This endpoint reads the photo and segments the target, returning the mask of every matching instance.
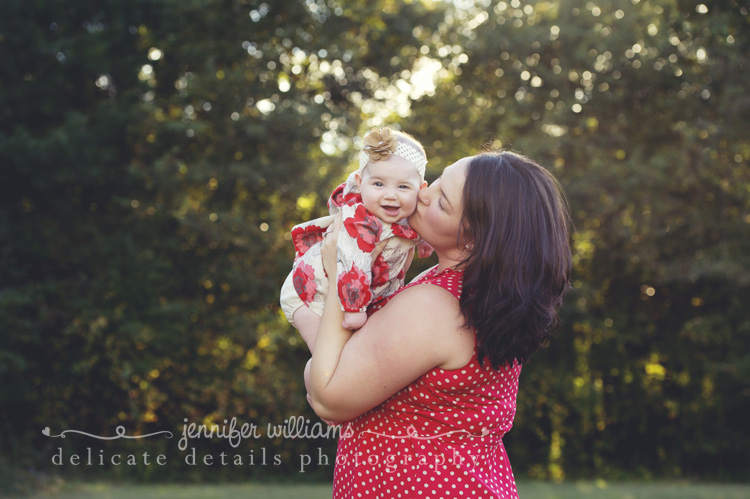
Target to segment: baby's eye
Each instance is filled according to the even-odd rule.
[[[374,184],[376,187],[383,187],[384,184],[381,182],[378,181],[374,182]]]
[[[410,189],[410,186],[407,184],[403,184],[399,186],[399,188],[404,189]]]

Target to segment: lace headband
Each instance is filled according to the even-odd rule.
[[[370,160],[376,161],[385,160],[393,154],[407,160],[416,168],[421,180],[424,180],[425,171],[427,160],[423,153],[416,148],[408,144],[397,141],[396,137],[389,135],[385,140],[381,140],[374,144],[372,140],[366,140],[376,134],[381,134],[383,130],[373,129],[364,142],[371,142],[365,145],[360,153],[360,163],[359,170],[360,174]],[[394,141],[397,145],[394,150]]]

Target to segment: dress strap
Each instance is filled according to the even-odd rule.
[[[431,284],[436,285],[445,289],[452,293],[458,299],[460,299],[463,282],[463,271],[449,268],[439,273],[437,265],[419,275],[407,285],[399,289],[397,292],[383,300],[371,304],[367,312],[371,314],[383,307],[392,298],[407,288],[420,284]]]
[[[439,273],[437,265],[419,276],[410,283],[407,287],[418,284],[431,284],[436,285],[445,289],[452,293],[458,299],[460,299],[463,285],[463,271],[450,268],[446,269]]]

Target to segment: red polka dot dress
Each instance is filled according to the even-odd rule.
[[[359,498],[435,498],[518,498],[515,481],[502,440],[503,435],[511,428],[516,409],[516,398],[521,367],[516,363],[497,370],[479,364],[476,351],[468,364],[456,370],[433,369],[374,409],[344,425],[337,452],[334,480],[334,498],[346,499]],[[428,283],[444,287],[459,299],[462,289],[462,272],[449,269],[440,273],[434,268],[411,285]]]

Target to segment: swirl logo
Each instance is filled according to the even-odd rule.
[[[99,436],[76,430],[66,430],[57,435],[52,435],[49,427],[45,427],[42,431],[42,434],[51,438],[66,438],[65,433],[73,433],[80,434],[101,440],[114,440],[122,438],[129,439],[137,439],[146,438],[163,434],[168,438],[172,438],[173,434],[168,431],[162,431],[144,435],[127,435],[124,426],[118,426],[115,430],[116,436],[109,437],[103,436]]]

